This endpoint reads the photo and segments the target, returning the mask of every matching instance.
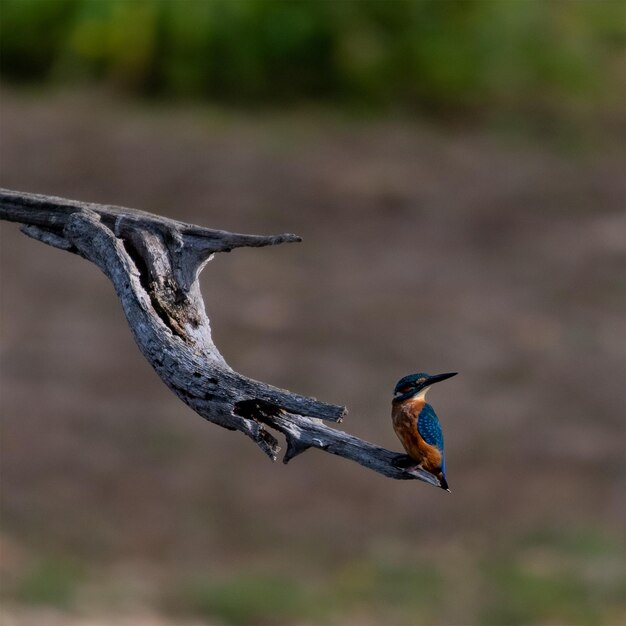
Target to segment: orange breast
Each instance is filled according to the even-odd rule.
[[[413,399],[400,403],[392,403],[392,418],[394,430],[408,455],[428,471],[437,471],[441,466],[441,454],[437,448],[426,443],[418,432],[417,425],[417,418],[426,401],[420,399]]]

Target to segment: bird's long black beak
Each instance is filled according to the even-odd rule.
[[[446,373],[430,376],[428,378],[424,384],[429,386],[435,383],[440,382],[447,379],[457,375],[457,372],[450,373]]]

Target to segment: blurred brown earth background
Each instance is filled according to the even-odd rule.
[[[341,429],[391,449],[399,449],[389,418],[393,385],[409,371],[461,372],[429,394],[444,426],[451,495],[417,482],[392,481],[338,458],[312,450],[286,466],[268,461],[247,439],[203,421],[168,391],[138,352],[110,283],[92,264],[24,237],[15,224],[1,223],[0,552],[3,625],[119,625],[576,626],[617,626],[625,621],[625,368],[624,271],[625,249],[623,5],[618,2],[348,2],[338,3],[286,2],[2,1],[1,18],[0,174],[3,187],[142,209],[205,226],[249,233],[296,232],[304,243],[218,254],[202,273],[202,287],[216,343],[231,366],[243,374],[349,408]]]

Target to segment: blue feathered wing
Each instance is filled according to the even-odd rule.
[[[443,454],[444,448],[444,442],[442,430],[437,416],[431,405],[425,404],[421,410],[418,417],[417,424],[418,432],[425,442],[438,448]]]

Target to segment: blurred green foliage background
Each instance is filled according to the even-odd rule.
[[[22,81],[80,82],[103,79],[128,93],[202,98],[247,106],[315,101],[350,104],[359,108],[392,108],[440,115],[512,112],[560,113],[595,104],[607,96],[607,86],[618,77],[626,30],[623,3],[614,1],[466,0],[320,1],[280,0],[3,0],[0,33],[1,69],[5,80]]]

